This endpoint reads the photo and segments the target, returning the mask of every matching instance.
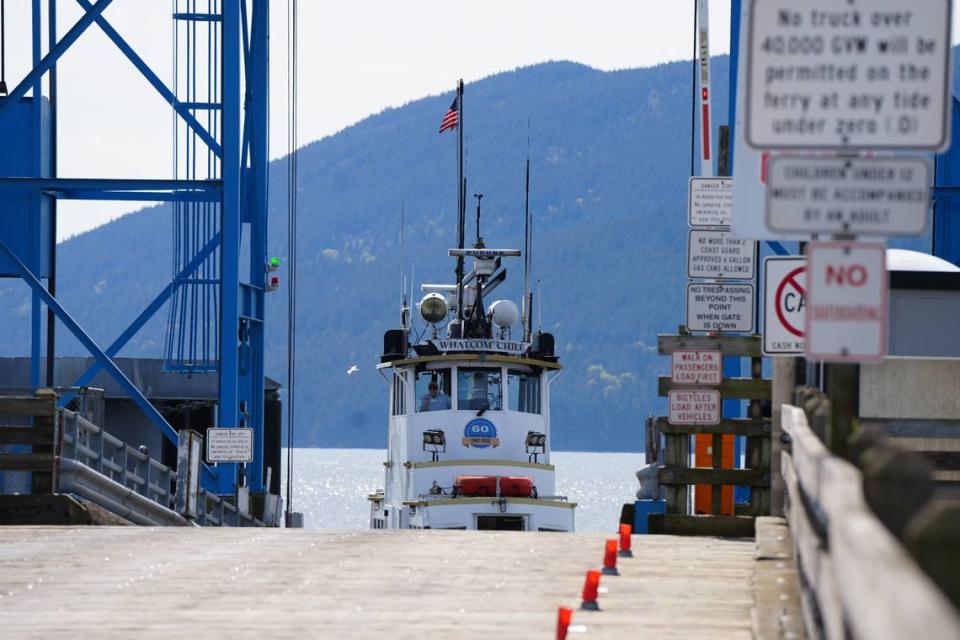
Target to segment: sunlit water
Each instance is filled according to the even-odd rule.
[[[371,449],[295,449],[293,456],[293,509],[304,514],[306,527],[315,528],[365,528],[369,526],[369,503],[366,497],[375,490],[383,487],[385,450]],[[551,461],[556,467],[558,493],[577,503],[576,527],[579,532],[616,531],[623,503],[633,501],[638,484],[634,474],[643,464],[643,454],[626,453],[553,452]],[[284,451],[283,481],[286,477],[286,451]]]

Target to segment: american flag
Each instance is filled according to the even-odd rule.
[[[458,98],[455,97],[448,110],[444,116],[441,122],[439,133],[449,130],[454,129],[458,126],[459,119]]]

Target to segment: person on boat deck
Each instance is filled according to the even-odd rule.
[[[439,388],[436,382],[430,382],[428,388],[428,393],[422,397],[420,411],[428,411],[445,410],[451,408],[451,402],[449,396],[439,391]]]

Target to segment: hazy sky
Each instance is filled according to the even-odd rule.
[[[438,0],[363,0],[335,2],[300,0],[300,144],[329,135],[371,114],[431,94],[450,92],[460,76],[468,82],[504,70],[548,60],[572,60],[606,70],[644,66],[691,57],[693,0],[467,0],[454,4]],[[94,24],[66,54],[59,67],[60,175],[66,177],[170,177],[172,161],[171,110]],[[166,82],[172,77],[172,0],[115,0],[105,13],[113,25]],[[274,0],[271,9],[272,100],[271,157],[281,156],[286,150],[286,0]],[[11,89],[29,69],[30,0],[7,0],[7,81]],[[58,227],[62,238],[93,227],[142,205],[134,203],[62,202]],[[728,53],[729,0],[711,2],[712,53]],[[82,13],[76,0],[58,0],[58,29],[62,36]],[[209,0],[195,0],[198,10],[205,9]]]

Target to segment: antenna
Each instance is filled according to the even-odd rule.
[[[528,121],[528,129],[525,192],[524,267],[523,322],[523,341],[529,341],[531,337],[532,313],[532,295],[530,287],[531,257],[530,253],[532,244],[529,201],[530,197],[530,169],[529,146],[529,118]]]
[[[475,193],[474,196],[477,200],[476,213],[476,237],[475,248],[481,248],[484,246],[480,231],[481,202],[484,195],[483,193]]]
[[[537,282],[538,290],[538,302],[537,306],[538,314],[538,332],[542,332],[543,327],[542,324],[542,283],[538,278]]]
[[[404,273],[403,275],[404,252],[405,211],[405,203],[401,202],[400,247],[400,260],[401,286],[400,290],[401,304],[401,329],[407,329],[407,316],[409,309],[406,294],[406,278]]]

